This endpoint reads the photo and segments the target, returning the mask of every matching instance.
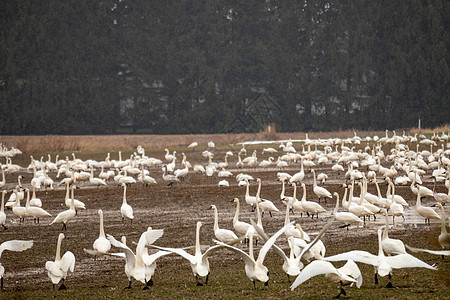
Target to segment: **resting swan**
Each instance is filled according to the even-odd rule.
[[[53,289],[62,279],[62,283],[58,290],[63,290],[67,289],[64,283],[66,277],[69,270],[72,272],[74,271],[75,261],[75,257],[73,253],[69,251],[65,252],[65,253],[62,257],[60,256],[61,246],[62,241],[65,237],[63,233],[60,233],[58,238],[55,261],[46,261],[45,267],[48,272],[48,276],[53,284]]]

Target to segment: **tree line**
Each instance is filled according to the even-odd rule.
[[[24,0],[0,2],[0,134],[108,134],[128,132],[162,133],[212,133],[227,132],[231,121],[242,112],[243,107],[261,94],[267,95],[280,109],[281,113],[267,115],[267,122],[274,123],[279,131],[325,131],[354,128],[368,130],[415,127],[420,117],[423,127],[433,127],[448,123],[450,114],[448,55],[449,2],[440,0],[376,1],[361,0],[247,1],[215,0],[141,1],[117,0],[95,1],[41,1]],[[241,128],[245,131],[259,130],[254,128]]]

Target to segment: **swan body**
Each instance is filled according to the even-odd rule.
[[[204,253],[201,252],[200,239],[200,229],[202,225],[202,222],[197,222],[196,229],[196,235],[195,252],[193,256],[181,248],[172,248],[162,247],[151,245],[151,247],[159,249],[164,251],[168,251],[179,255],[188,260],[190,263],[191,268],[193,273],[196,278],[197,285],[204,285],[199,281],[199,277],[206,277],[204,284],[207,284],[208,279],[210,271],[209,261],[208,259],[211,254],[223,246],[217,245],[208,248]],[[228,245],[229,244],[223,244]]]
[[[417,196],[416,207],[415,207],[418,214],[425,218],[425,221],[429,223],[431,219],[439,219],[440,221],[441,217],[430,207],[428,207],[422,206],[421,201],[422,193],[421,195],[422,189],[422,187],[418,186],[417,187],[418,191]]]
[[[27,195],[26,207],[25,205],[27,215],[34,218],[39,224],[39,218],[52,216],[51,215],[51,214],[39,207],[30,206],[30,193],[29,189],[26,189]]]
[[[58,238],[55,261],[46,261],[45,267],[48,272],[48,276],[52,282],[54,286],[62,280],[63,281],[59,289],[61,290],[66,288],[64,284],[65,279],[67,275],[68,271],[73,272],[75,265],[75,257],[73,253],[69,251],[65,252],[63,256],[60,255],[62,241],[65,237],[63,233],[60,233]]]
[[[238,198],[234,198],[232,202],[236,203],[236,211],[233,220],[233,227],[236,232],[241,236],[246,235],[246,234],[248,230],[251,225],[248,223],[240,221],[239,220],[240,203]]]
[[[323,187],[318,186],[316,180],[315,170],[313,168],[311,171],[313,174],[313,191],[318,197],[320,202],[320,198],[328,198],[332,199],[332,195],[331,194],[328,190]]]
[[[446,250],[450,250],[450,234],[447,230],[446,223],[447,218],[446,220],[445,212],[444,208],[441,203],[436,204],[438,205],[441,210],[442,215],[441,220],[441,232],[438,238],[438,241],[442,248],[442,249]]]
[[[389,226],[389,222],[387,210],[383,209],[386,219],[386,223],[384,231],[382,237],[381,241],[384,252],[389,256],[400,254],[405,254],[406,252],[405,246],[403,242],[401,241],[402,240],[389,238],[388,234]]]
[[[303,180],[305,176],[304,169],[304,165],[303,156],[301,159],[301,170],[297,173],[292,176],[289,181],[291,184],[295,182],[297,183],[301,183]]]
[[[219,228],[218,221],[218,213],[217,208],[215,205],[211,205],[209,209],[214,211],[214,234],[216,239],[222,242],[227,243],[233,242],[233,241],[239,239],[233,231],[227,229]]]
[[[125,218],[130,219],[131,223],[134,218],[133,212],[133,208],[127,202],[126,197],[126,193],[127,185],[124,183],[122,183],[122,187],[124,188],[122,204],[120,210],[122,218],[122,222],[123,222]]]
[[[69,184],[67,181],[66,186],[67,186],[65,199],[65,203],[66,207],[70,208],[72,199],[74,200],[74,204],[75,210],[86,209],[85,204],[81,201],[77,199],[74,198],[74,190],[78,188],[74,185],[70,188],[71,195],[71,199],[69,196]]]
[[[344,227],[347,227],[347,230],[349,225],[354,224],[362,225],[364,223],[363,222],[359,217],[354,214],[350,212],[338,212],[339,204],[339,194],[335,191],[334,195],[336,198],[336,205],[333,214],[336,220],[344,224]]]
[[[303,194],[301,202],[303,209],[307,212],[311,213],[312,215],[316,214],[318,218],[318,215],[319,213],[323,213],[327,211],[319,204],[315,202],[306,200],[306,187],[304,183],[301,183],[303,190]]]
[[[107,186],[107,185],[104,179],[94,177],[93,173],[93,169],[91,166],[91,172],[90,174],[89,181],[91,185],[99,187],[100,185]]]
[[[147,246],[151,246],[155,241],[163,235],[163,230],[153,230],[150,226],[140,237],[136,249],[136,255],[125,243],[124,239],[120,242],[116,240],[113,236],[108,234],[107,238],[111,243],[112,246],[119,248],[124,252],[126,261],[125,266],[125,272],[129,281],[129,285],[125,288],[131,288],[131,278],[146,284],[145,285],[144,289],[148,289],[149,286],[153,285],[152,277],[156,268],[156,260],[160,257],[171,253],[163,250],[150,255],[148,253]]]
[[[109,240],[106,237],[104,230],[104,225],[103,212],[100,208],[98,211],[100,222],[99,237],[94,241],[93,245],[93,249],[99,252],[100,253],[104,253],[108,252],[111,248],[111,244]]]
[[[276,240],[292,223],[290,223],[279,230],[270,238],[266,241],[260,251],[257,259],[255,260],[253,253],[253,234],[250,234],[249,239],[249,254],[240,249],[235,247],[216,240],[215,241],[217,244],[223,246],[239,255],[243,259],[245,266],[245,272],[247,276],[253,283],[255,286],[255,281],[263,282],[266,287],[268,285],[269,277],[269,273],[267,267],[263,265],[264,260],[267,253],[274,244]]]
[[[71,204],[69,209],[61,212],[59,213],[58,214],[55,218],[49,225],[52,225],[56,223],[62,223],[63,225],[63,230],[66,230],[66,224],[72,219],[76,216],[76,212],[74,203],[74,199],[72,195],[71,202]],[[74,187],[73,185],[72,190]]]
[[[15,199],[16,199],[15,202],[14,206],[12,208],[13,213],[17,216],[19,217],[19,221],[22,222],[24,221],[25,217],[28,217],[28,214],[25,207],[20,206],[20,198],[18,195],[18,193],[17,188],[13,191],[16,196]]]

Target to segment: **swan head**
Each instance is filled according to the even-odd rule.
[[[60,233],[59,235],[59,239],[61,239],[61,240],[65,238],[65,237],[64,233]]]
[[[231,202],[238,203],[239,201],[239,199],[238,198],[234,198]]]
[[[98,214],[101,215],[103,214],[103,211],[100,209],[98,209]]]
[[[216,210],[217,209],[215,205],[211,205],[208,209],[209,210]]]
[[[200,228],[202,226],[202,222],[198,221],[197,223],[197,227]]]
[[[335,193],[334,191],[333,196],[338,197],[339,197],[339,195],[336,191]]]

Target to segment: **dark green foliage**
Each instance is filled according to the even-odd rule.
[[[448,2],[440,0],[422,1],[253,1],[86,1],[24,1],[2,1],[0,8],[0,134],[101,134],[145,130],[150,133],[205,133],[226,132],[236,117],[243,115],[243,103],[249,103],[263,93],[271,98],[282,110],[281,114],[266,118],[262,122],[275,123],[278,131],[323,131],[354,128],[378,130],[416,126],[419,117],[426,128],[448,123],[450,114],[448,52]],[[246,130],[259,130],[263,128],[252,127]]]

